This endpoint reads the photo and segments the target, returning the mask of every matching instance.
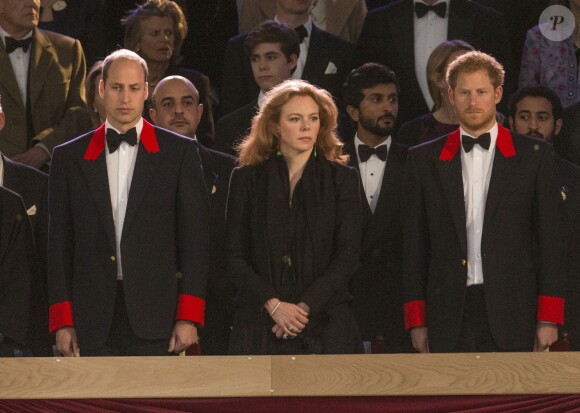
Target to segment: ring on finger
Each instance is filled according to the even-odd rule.
[[[291,331],[295,328],[294,327],[293,325],[289,325],[288,328],[289,331]]]
[[[282,336],[282,338],[286,340],[287,338],[288,340],[288,336],[289,337],[287,333],[284,333]]]

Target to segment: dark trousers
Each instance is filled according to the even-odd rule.
[[[114,316],[107,340],[103,347],[94,349],[80,347],[81,356],[155,356],[176,355],[173,353],[168,353],[169,339],[153,340],[144,339],[136,336],[131,327],[126,310],[123,282],[118,280],[117,286],[115,308]]]
[[[496,344],[492,336],[489,325],[485,301],[484,286],[480,284],[467,287],[464,308],[463,320],[460,335],[453,352],[495,352],[502,351]]]

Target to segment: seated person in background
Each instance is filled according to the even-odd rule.
[[[542,85],[550,88],[556,92],[564,108],[580,101],[580,86],[578,58],[578,28],[568,37],[559,41],[552,41],[542,33],[540,26],[536,25],[527,32],[526,39],[522,51],[521,64],[518,84],[519,88],[527,86],[537,86]],[[577,22],[580,18],[580,3],[576,0],[550,0],[551,5],[565,5],[572,13]],[[552,25],[546,21],[545,25]]]
[[[446,80],[447,66],[457,57],[475,48],[461,40],[450,40],[443,42],[434,49],[427,62],[426,73],[429,91],[434,103],[433,111],[405,123],[400,128],[397,134],[398,141],[411,147],[447,134],[458,128],[459,122],[457,115],[449,100],[448,93],[448,85]]]
[[[27,346],[28,342],[28,333],[31,314],[31,290],[34,277],[33,273],[39,270],[34,266],[35,260],[35,253],[30,222],[26,217],[27,213],[21,197],[5,187],[0,187],[0,285],[2,285],[2,293],[0,297],[0,357],[15,357],[31,355]]]
[[[200,332],[201,340],[201,354],[206,355],[226,355],[233,312],[233,286],[228,277],[225,256],[225,212],[229,180],[234,164],[234,157],[207,148],[198,143],[198,149],[201,160],[205,182],[210,202],[210,269],[208,275],[204,329]],[[196,132],[204,107],[199,102],[199,95],[194,85],[182,76],[170,76],[163,79],[155,88],[151,102],[150,116],[156,125],[196,140]]]
[[[231,176],[226,216],[227,250],[231,274],[237,286],[236,306],[229,350],[230,354],[337,354],[362,352],[362,345],[357,324],[350,306],[349,280],[358,266],[362,229],[359,184],[360,180],[356,170],[345,165],[348,158],[342,152],[342,145],[335,133],[338,112],[330,93],[300,80],[287,80],[270,91],[253,123],[251,132],[239,146],[240,167],[235,169]]]
[[[367,12],[367,7],[364,0],[318,0],[312,3],[310,10],[310,14],[314,22],[318,27],[351,43],[356,43],[361,31]],[[239,21],[239,34],[247,32],[267,19],[272,19],[276,12],[276,6],[275,1],[269,0],[244,0],[241,7]]]
[[[386,65],[397,74],[402,92],[399,104],[399,122],[402,124],[431,110],[433,103],[425,74],[427,61],[432,51],[443,41],[453,39],[461,39],[472,45],[476,49],[489,53],[497,58],[506,68],[507,75],[506,84],[508,95],[515,87],[517,79],[511,79],[512,57],[504,18],[500,13],[472,1],[464,0],[399,0],[391,2],[387,7],[377,9],[368,13],[353,58],[353,67],[368,62],[375,62]]]
[[[106,121],[106,114],[104,108],[104,103],[99,93],[99,84],[102,77],[102,61],[98,61],[89,69],[85,83],[86,89],[87,106],[91,119],[93,128],[96,128]]]
[[[48,178],[46,174],[34,168],[10,160],[0,152],[0,186],[11,190],[21,197],[25,207],[27,216],[32,229],[32,238],[34,245],[28,253],[21,252],[22,265],[27,265],[30,270],[31,280],[30,292],[31,300],[28,331],[27,348],[36,356],[52,356],[52,339],[48,333],[48,308],[46,274],[46,269],[48,226],[48,190]],[[0,98],[0,131],[4,128],[6,117],[2,108]]]
[[[558,172],[561,194],[567,216],[568,256],[567,264],[568,268],[567,274],[568,280],[565,304],[566,312],[565,322],[561,329],[569,334],[569,349],[575,351],[580,350],[580,186],[580,168],[556,155],[555,158]],[[512,97],[509,106],[509,119],[512,130],[526,135],[535,138],[553,142],[562,128],[562,117],[563,109],[558,95],[550,89],[544,86],[529,86],[518,90]]]
[[[10,116],[10,120],[0,135],[0,151],[9,158],[39,169],[49,162],[53,147],[64,142],[90,129],[90,122],[85,111],[84,86],[86,66],[82,47],[79,41],[62,35],[38,29],[40,0],[27,1],[17,0],[0,0],[0,38],[3,44],[0,48],[0,60],[4,63],[0,77],[0,92],[2,96],[4,109]]]
[[[292,79],[302,79],[330,92],[337,102],[341,101],[342,85],[347,73],[354,45],[319,28],[313,23],[309,11],[313,0],[275,0],[276,10],[274,21],[286,24],[297,31],[300,37],[300,53],[296,68],[292,74]],[[250,64],[244,51],[244,40],[246,35],[242,34],[229,40],[224,59],[223,75],[220,110],[222,116],[252,101],[259,94],[259,89],[254,81]]]
[[[180,64],[182,59],[180,52],[188,30],[187,22],[183,12],[177,3],[171,0],[149,0],[129,11],[127,16],[121,21],[125,28],[124,47],[137,53],[147,62],[150,75],[148,82],[149,88],[149,96],[151,96],[156,85],[166,76],[177,75],[185,77],[195,85],[200,95],[200,102],[205,106],[197,133],[198,141],[207,146],[211,146],[214,141],[215,130],[213,116],[213,106],[210,94],[211,90],[209,78],[201,73],[191,69],[182,68]],[[143,116],[146,120],[150,120],[149,116],[150,98],[145,103]]]
[[[250,62],[254,80],[259,87],[259,93],[254,100],[220,119],[217,125],[216,149],[228,153],[235,154],[235,147],[250,129],[252,119],[259,109],[265,95],[269,90],[283,81],[290,78],[296,66],[300,51],[300,41],[296,31],[283,24],[269,20],[261,24],[249,32],[245,38],[244,45],[247,57]]]
[[[108,54],[107,47],[110,42],[108,31],[103,30],[104,18],[108,10],[104,0],[41,0],[41,10],[39,26],[41,29],[56,32],[79,40],[82,44],[87,62],[91,66],[97,59],[102,59]]]

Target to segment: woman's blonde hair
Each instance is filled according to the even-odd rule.
[[[316,153],[325,156],[327,160],[343,163],[348,162],[348,156],[342,153],[342,143],[336,134],[338,110],[330,93],[325,90],[316,87],[303,80],[291,79],[283,82],[271,89],[266,95],[259,111],[252,120],[251,131],[236,148],[239,154],[239,164],[244,165],[256,165],[268,159],[272,153],[277,151],[279,147],[279,139],[276,135],[276,128],[280,121],[280,117],[283,106],[292,98],[296,96],[306,96],[312,98],[319,108],[320,127],[315,146]]]
[[[438,79],[444,79],[445,81],[447,66],[451,63],[449,60],[450,56],[459,51],[463,51],[467,52],[475,50],[471,45],[461,40],[449,40],[441,43],[432,51],[428,59],[426,69],[429,92],[434,101],[434,109],[435,111],[441,108],[443,103],[438,84]]]

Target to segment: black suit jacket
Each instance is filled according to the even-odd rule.
[[[565,241],[563,235],[563,207],[551,147],[544,142],[511,132],[500,126],[485,207],[481,247],[486,308],[491,332],[496,344],[504,350],[533,348],[537,320],[563,323],[563,299],[565,292]],[[458,339],[462,322],[467,272],[467,250],[466,217],[462,176],[459,129],[451,134],[426,144],[410,149],[405,173],[402,209],[403,209],[405,313],[407,328],[428,325],[430,351],[435,352],[453,351]]]
[[[368,13],[362,32],[359,38],[353,59],[355,67],[367,62],[374,62],[386,65],[396,73],[400,84],[400,93],[398,123],[399,125],[429,111],[416,78],[415,69],[413,19],[414,8],[412,0],[400,0]],[[504,65],[507,75],[505,96],[509,95],[511,90],[515,90],[517,78],[509,75],[513,66],[509,43],[504,19],[498,12],[467,0],[450,0],[447,40],[461,39],[471,44],[474,48],[491,54]]]
[[[400,209],[403,176],[408,147],[390,139],[391,143],[381,185],[380,196],[373,214],[370,208],[361,183],[363,218],[363,234],[361,252],[361,265],[352,278],[353,310],[360,328],[363,340],[373,341],[378,335],[384,338],[385,353],[409,352],[411,346],[408,334],[404,329],[402,278],[402,235]],[[349,165],[359,170],[359,165],[354,142],[345,146],[345,152],[350,155]]]
[[[48,308],[46,274],[46,270],[48,231],[48,176],[39,170],[14,162],[1,154],[4,171],[3,185],[21,196],[28,214],[32,227],[35,242],[37,263],[39,270],[33,274],[37,277],[32,282],[32,307],[30,325],[30,336],[27,344],[34,354],[38,356],[52,356],[51,338],[48,332]]]
[[[125,302],[129,320],[135,335],[145,339],[169,339],[175,318],[203,323],[205,290],[208,265],[208,201],[196,142],[152,125],[144,121],[129,196],[121,240]],[[49,258],[48,263],[50,331],[73,325],[76,329],[80,348],[100,348],[107,338],[113,315],[117,283],[117,253],[105,155],[105,131],[103,126],[55,149],[51,166],[50,191]]]
[[[252,118],[256,115],[259,109],[257,105],[257,100],[255,100],[243,106],[226,115],[219,120],[217,124],[216,135],[216,149],[228,154],[237,155],[236,151],[234,149],[235,144],[239,143],[250,131]]]
[[[28,344],[29,320],[31,312],[31,291],[32,283],[36,278],[37,271],[32,232],[30,222],[27,218],[26,209],[21,197],[12,191],[4,187],[0,187],[0,288],[2,292],[0,296],[0,333],[9,338],[21,344]]]
[[[580,167],[567,161],[556,155],[555,156],[562,198],[564,201],[566,217],[567,253],[567,285],[565,307],[565,324],[561,327],[562,331],[566,331],[569,336],[569,346],[571,351],[576,351],[580,350]]]
[[[339,103],[342,95],[342,84],[346,76],[353,49],[352,44],[313,25],[308,54],[303,73],[301,78],[313,84],[330,92]],[[224,58],[220,112],[222,116],[235,110],[257,98],[260,89],[254,80],[250,63],[250,58],[246,54],[244,48],[244,42],[247,35],[243,34],[230,39]],[[333,74],[326,74],[327,67],[332,62],[336,67],[337,71]]]
[[[226,355],[233,310],[233,302],[234,288],[227,274],[227,261],[225,257],[225,216],[229,179],[236,160],[231,156],[199,145],[199,153],[203,168],[204,178],[210,202],[210,208],[209,225],[210,259],[206,299],[205,325],[201,333],[201,350],[203,355]]]

